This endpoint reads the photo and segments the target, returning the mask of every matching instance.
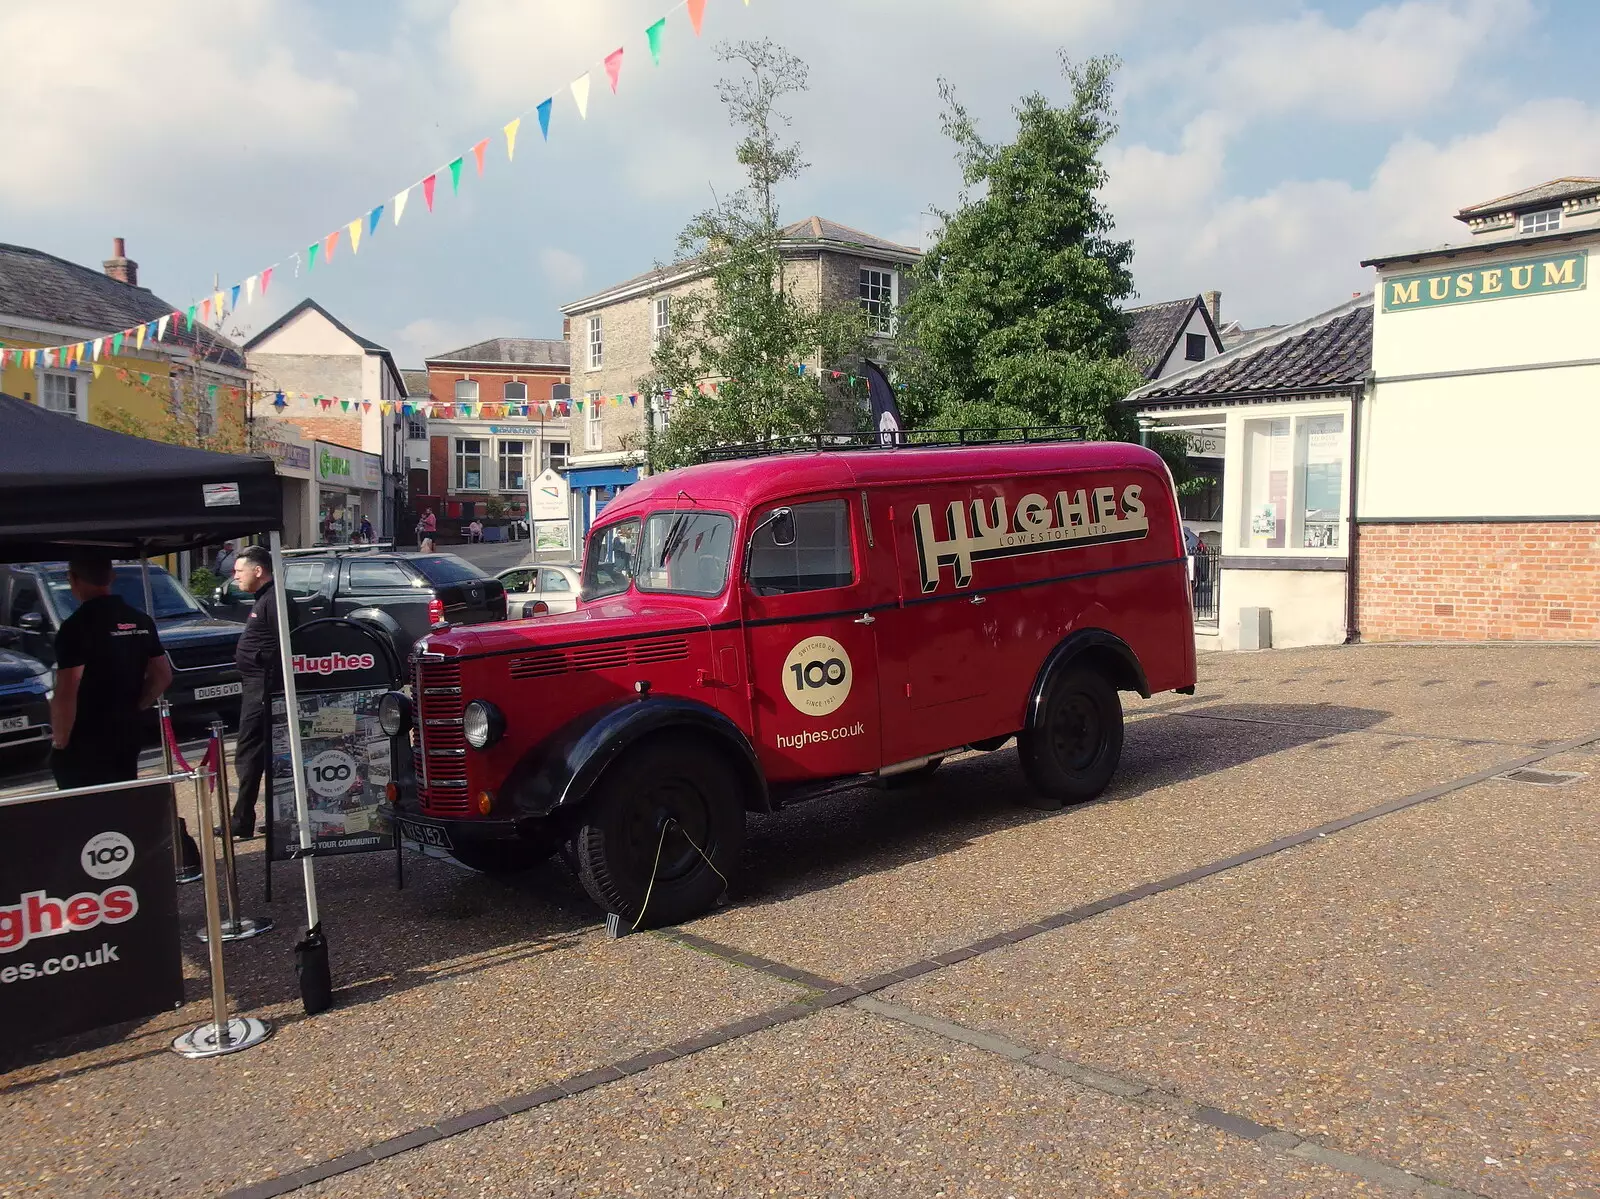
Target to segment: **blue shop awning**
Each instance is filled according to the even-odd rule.
[[[569,471],[566,476],[569,486],[576,489],[590,489],[604,487],[625,487],[638,480],[638,468],[605,467],[607,468],[577,469]]]

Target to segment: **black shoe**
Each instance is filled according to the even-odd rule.
[[[235,842],[248,840],[253,838],[257,834],[253,825],[247,826],[239,824],[233,824],[231,827],[231,833],[232,837]]]

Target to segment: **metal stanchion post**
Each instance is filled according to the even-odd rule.
[[[220,720],[211,724],[212,743],[216,764],[216,793],[220,834],[223,850],[224,881],[227,901],[227,919],[221,924],[221,937],[224,942],[250,938],[271,930],[275,925],[270,917],[242,917],[238,915],[239,903],[225,757],[224,726]],[[198,936],[202,943],[209,942],[208,928],[200,930]]]
[[[203,877],[203,871],[191,868],[186,871],[183,860],[183,823],[177,809],[176,792],[174,788],[172,808],[174,869],[177,881],[181,884],[193,883]],[[157,702],[159,728],[165,773],[169,776],[177,773],[174,757],[172,741],[168,734],[170,727],[170,704],[163,696]],[[202,803],[197,816],[204,818],[205,808]]]
[[[212,998],[212,1021],[201,1024],[175,1039],[172,1045],[174,1051],[187,1058],[207,1058],[233,1053],[256,1045],[271,1035],[273,1025],[259,1019],[242,1017],[228,1018],[223,961],[220,906],[217,884],[214,836],[208,813],[203,772],[193,774],[200,825]]]

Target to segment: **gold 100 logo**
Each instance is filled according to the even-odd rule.
[[[849,696],[853,674],[849,657],[842,645],[828,637],[819,636],[810,638],[796,645],[785,659],[782,682],[784,693],[793,707],[805,715],[815,717],[826,716],[839,708]]]

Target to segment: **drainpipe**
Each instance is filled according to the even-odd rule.
[[[1350,496],[1349,505],[1346,622],[1346,645],[1358,644],[1360,640],[1358,606],[1359,476],[1361,433],[1360,415],[1364,399],[1370,399],[1375,390],[1375,372],[1369,368],[1361,381],[1352,388]]]

